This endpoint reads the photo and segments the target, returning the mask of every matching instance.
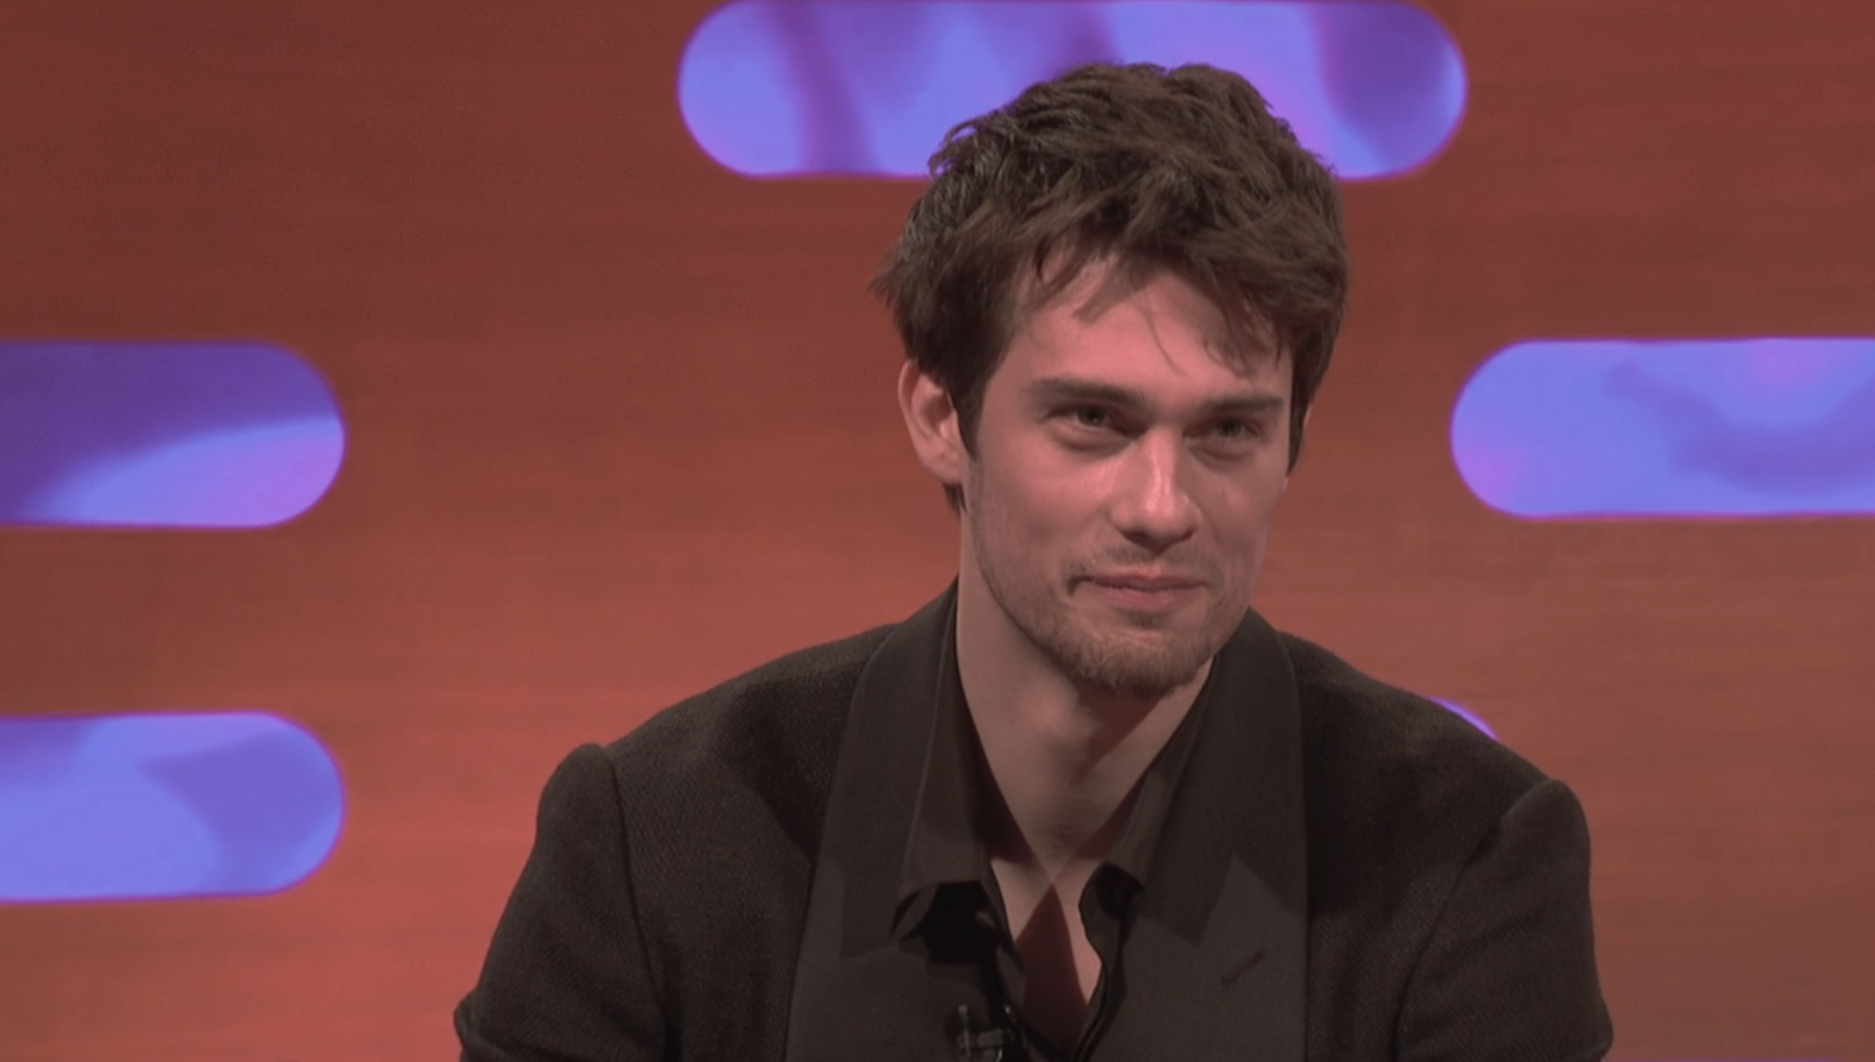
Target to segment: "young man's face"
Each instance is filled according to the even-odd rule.
[[[1288,479],[1291,361],[1286,354],[1268,348],[1229,358],[1225,319],[1191,284],[1165,272],[1123,297],[1089,305],[1106,272],[1096,265],[1058,299],[1029,313],[985,389],[973,458],[962,462],[965,528],[962,579],[979,578],[1010,629],[1024,637],[1069,678],[1107,690],[1155,698],[1193,679],[1230,637],[1248,608],[1260,573],[1270,522]]]

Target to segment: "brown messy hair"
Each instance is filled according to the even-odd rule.
[[[1139,64],[1084,66],[1028,89],[1003,108],[953,127],[929,163],[932,178],[870,288],[892,311],[908,357],[948,392],[971,453],[987,382],[1002,359],[1022,313],[1058,297],[1092,262],[1113,262],[1121,284],[1135,285],[1164,269],[1194,285],[1224,311],[1240,341],[1251,335],[1272,339],[1293,358],[1290,467],[1300,453],[1303,418],[1328,367],[1348,288],[1348,265],[1335,180],[1246,80],[1230,72],[1195,64],[1171,69]],[[946,487],[953,509],[961,505],[958,490]]]

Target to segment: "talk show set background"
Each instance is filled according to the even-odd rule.
[[[1270,545],[1257,611],[1380,679],[1435,699],[1572,788],[1591,824],[1596,952],[1620,1062],[1875,1062],[1875,173],[1875,7],[1857,0],[1423,0],[896,0],[576,0],[555,4],[8,0],[0,26],[0,1058],[25,1061],[380,1062],[455,1056],[449,1013],[470,986],[532,838],[542,784],[571,747],[624,735],[661,708],[786,652],[908,617],[956,574],[957,521],[914,458],[893,398],[900,342],[866,285],[901,225],[944,129],[1082,61],[1205,62],[1244,74],[1341,178],[1354,283],[1346,322]]]

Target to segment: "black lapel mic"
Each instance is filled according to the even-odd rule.
[[[946,1037],[951,1046],[955,1062],[1014,1062],[1021,1057],[1017,1054],[1018,1034],[1014,1027],[1013,1016],[1005,1010],[1005,1023],[978,1024],[967,1005],[960,1005],[946,1018]]]

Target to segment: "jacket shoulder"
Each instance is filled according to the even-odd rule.
[[[1609,1043],[1608,1019],[1597,988],[1588,897],[1589,848],[1586,819],[1574,794],[1521,756],[1438,703],[1367,676],[1321,647],[1284,635],[1301,702],[1309,855],[1310,1057],[1356,1057],[1395,1051],[1402,1057],[1447,1057],[1442,1038],[1462,1029],[1468,1045],[1495,1044],[1490,1057],[1599,1059]]]
[[[1363,673],[1327,649],[1288,633],[1281,636],[1295,675],[1302,715],[1306,773],[1319,785],[1331,784],[1340,793],[1397,806],[1399,801],[1448,814],[1468,806],[1491,822],[1526,792],[1545,781],[1546,776],[1530,762],[1449,709],[1428,698],[1381,681]]]
[[[635,920],[647,968],[657,974],[665,1018],[676,1039],[713,1057],[761,1057],[773,1050],[786,1026],[789,985],[834,772],[855,685],[889,627],[786,655],[666,709],[603,750],[616,792]]]
[[[655,714],[638,728],[606,746],[605,753],[628,787],[635,778],[662,788],[707,782],[711,775],[726,771],[738,775],[792,761],[807,769],[825,757],[829,771],[841,737],[852,692],[865,665],[892,628],[886,625],[835,641],[792,652],[685,699]]]
[[[662,837],[692,841],[720,837],[732,845],[739,834],[778,827],[800,851],[814,851],[853,691],[870,657],[893,628],[887,626],[793,652],[668,707],[603,749],[617,782],[621,804],[647,840]]]

